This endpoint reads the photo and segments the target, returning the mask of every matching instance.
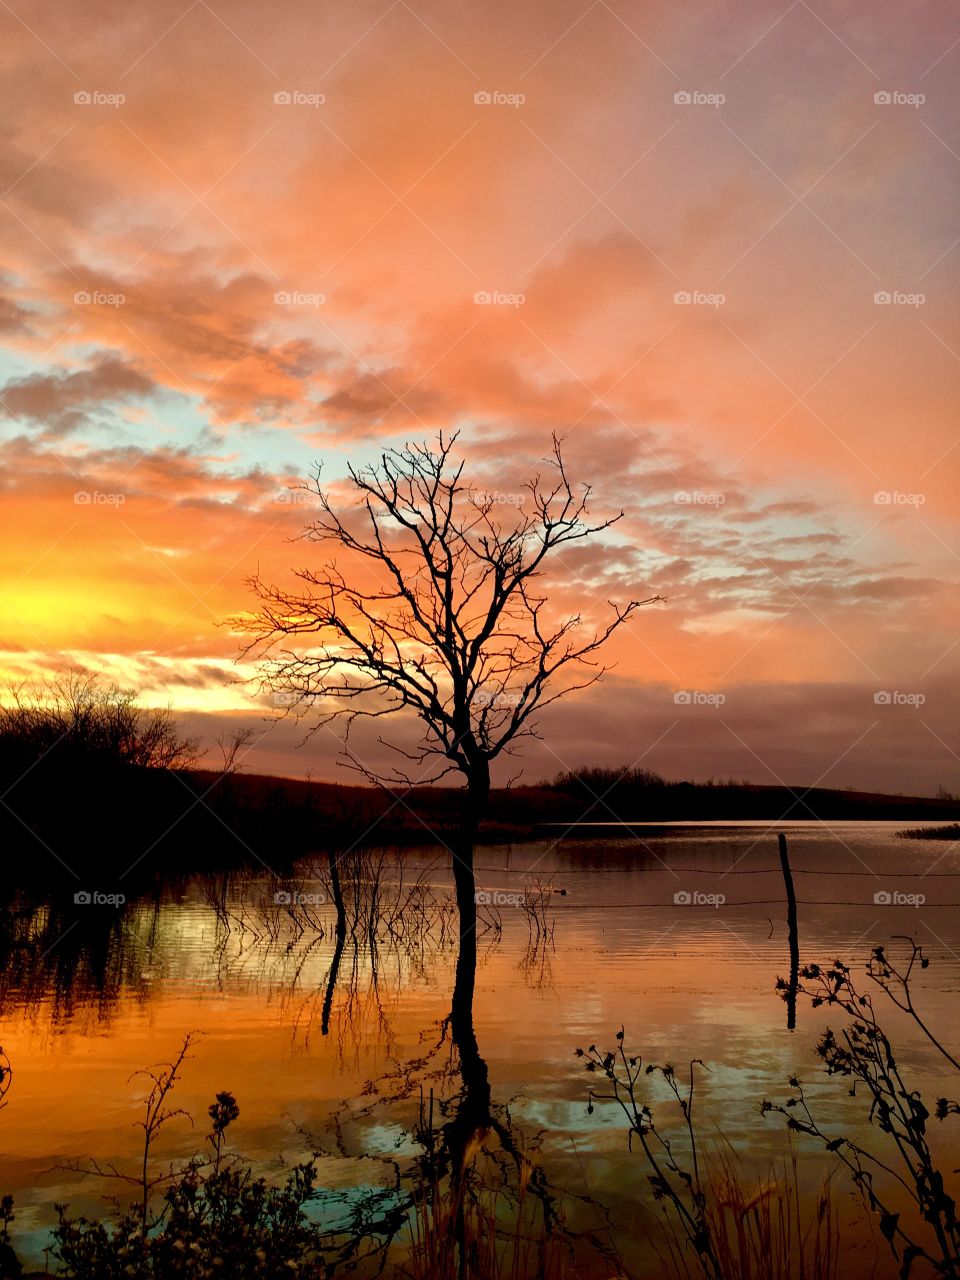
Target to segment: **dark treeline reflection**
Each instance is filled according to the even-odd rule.
[[[20,891],[0,904],[0,1013],[7,1015],[18,1010],[30,1016],[44,1015],[55,1027],[85,1016],[108,1018],[123,995],[146,996],[150,985],[143,979],[159,941],[160,904],[157,898],[141,900],[124,908],[91,909],[62,898],[39,900],[33,893]]]

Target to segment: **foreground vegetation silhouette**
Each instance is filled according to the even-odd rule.
[[[813,1138],[849,1177],[893,1255],[900,1280],[915,1276],[960,1277],[960,1225],[957,1218],[957,1170],[952,1167],[957,1143],[945,1141],[938,1155],[927,1124],[933,1113],[940,1122],[960,1114],[956,1099],[937,1097],[931,1111],[898,1062],[900,1055],[878,1017],[873,996],[880,993],[952,1073],[960,1073],[960,1063],[926,1022],[916,1003],[915,976],[930,963],[914,939],[902,938],[907,958],[897,963],[881,945],[874,948],[865,970],[870,990],[862,989],[850,968],[839,960],[825,968],[813,963],[802,968],[800,991],[816,1007],[833,1009],[845,1016],[841,1026],[823,1032],[816,1049],[828,1075],[850,1081],[850,1097],[865,1095],[868,1124],[882,1136],[878,1150],[836,1129],[836,1123],[820,1119],[799,1077],[791,1077],[792,1096],[781,1102],[761,1101],[761,1115],[781,1114],[793,1136]],[[630,1141],[636,1140],[647,1165],[653,1196],[663,1211],[673,1275],[689,1276],[688,1257],[704,1280],[788,1280],[849,1274],[849,1261],[841,1265],[833,1188],[827,1180],[813,1203],[804,1207],[795,1154],[753,1187],[742,1176],[736,1151],[724,1138],[711,1155],[695,1118],[694,1099],[699,1060],[691,1061],[684,1080],[672,1065],[658,1066],[626,1052],[622,1027],[612,1050],[578,1049],[587,1070],[607,1083],[590,1091],[589,1110],[598,1100],[616,1103],[626,1117]],[[671,1130],[656,1123],[650,1079],[664,1082],[681,1121]],[[786,999],[788,983],[780,979],[777,990]]]
[[[594,1201],[599,1230],[575,1233],[564,1220],[569,1191],[552,1185],[536,1151],[493,1095],[487,1064],[479,1050],[473,1014],[477,953],[470,946],[459,951],[451,1007],[435,1047],[381,1092],[370,1085],[352,1119],[377,1125],[388,1118],[383,1107],[405,1105],[420,1089],[420,1105],[407,1132],[413,1158],[372,1157],[389,1173],[380,1187],[333,1189],[320,1185],[321,1144],[273,1186],[227,1148],[228,1132],[242,1112],[231,1091],[220,1091],[210,1107],[207,1150],[182,1164],[166,1165],[153,1154],[159,1132],[182,1115],[172,1099],[193,1043],[189,1036],[174,1060],[146,1072],[142,1160],[130,1172],[85,1159],[68,1166],[130,1187],[133,1199],[99,1220],[74,1217],[61,1205],[50,1251],[60,1275],[71,1280],[119,1280],[123,1277],[297,1277],[308,1280],[350,1272],[407,1276],[412,1280],[551,1279],[584,1267],[583,1246],[593,1255],[593,1274],[627,1275],[612,1223]],[[842,1021],[823,1033],[816,1049],[828,1075],[858,1086],[877,1145],[844,1131],[854,1117],[851,1102],[827,1120],[797,1077],[786,1101],[762,1101],[760,1114],[783,1116],[793,1140],[782,1158],[759,1177],[748,1156],[721,1135],[707,1136],[694,1103],[702,1063],[683,1070],[647,1063],[627,1050],[622,1027],[612,1048],[578,1050],[596,1083],[587,1105],[618,1104],[647,1169],[653,1204],[640,1229],[664,1276],[718,1280],[832,1280],[859,1274],[842,1248],[838,1179],[844,1172],[876,1221],[877,1236],[903,1280],[960,1275],[952,1147],[934,1142],[928,1121],[955,1123],[960,1104],[946,1095],[926,1104],[899,1064],[901,1056],[873,1003],[881,995],[953,1074],[960,1065],[919,1008],[916,978],[929,964],[917,942],[904,938],[905,959],[895,961],[884,947],[875,947],[865,969],[870,990],[864,990],[845,964],[803,967],[801,991],[813,1005],[837,1011]],[[427,1066],[447,1042],[459,1086],[444,1098],[424,1093]],[[817,1142],[829,1159],[821,1189],[812,1194],[801,1176],[798,1143]],[[0,1251],[4,1276],[17,1276],[13,1201],[3,1199]],[[343,1117],[338,1118],[336,1155],[350,1156]]]

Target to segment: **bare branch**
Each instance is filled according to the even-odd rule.
[[[248,636],[243,653],[258,660],[263,687],[282,694],[292,714],[311,713],[313,731],[336,720],[343,722],[346,762],[372,780],[411,783],[406,773],[376,774],[349,748],[350,729],[358,719],[410,713],[421,723],[423,740],[414,751],[385,742],[412,766],[427,766],[431,782],[456,768],[472,786],[489,789],[489,763],[525,737],[537,736],[536,714],[558,700],[595,683],[608,669],[597,661],[602,646],[641,608],[662,600],[654,595],[609,605],[609,618],[591,630],[579,616],[555,617],[537,583],[546,561],[566,545],[602,535],[624,514],[593,521],[588,514],[589,486],[572,487],[557,436],[553,436],[548,479],[534,476],[505,516],[464,478],[464,463],[453,455],[458,435],[440,436],[434,444],[414,443],[382,452],[377,464],[347,469],[356,502],[339,510],[314,475],[319,514],[301,540],[332,546],[340,559],[295,571],[300,586],[294,591],[253,577],[250,582],[259,610],[234,622]]]

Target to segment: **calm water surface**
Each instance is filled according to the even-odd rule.
[[[0,1038],[15,1076],[0,1121],[0,1189],[17,1197],[16,1244],[38,1261],[59,1201],[76,1213],[100,1214],[105,1184],[56,1167],[87,1155],[128,1168],[138,1149],[138,1068],[173,1055],[187,1031],[198,1036],[175,1100],[198,1120],[167,1127],[158,1155],[177,1159],[199,1148],[207,1107],[218,1089],[236,1093],[242,1115],[231,1131],[235,1147],[269,1173],[323,1145],[322,1176],[325,1186],[370,1186],[390,1168],[362,1156],[403,1159],[423,1086],[440,1097],[451,1093],[449,1040],[441,1034],[454,980],[456,938],[445,859],[432,850],[407,852],[401,887],[392,855],[384,862],[385,898],[412,893],[406,913],[372,945],[363,931],[347,938],[333,985],[334,911],[307,903],[307,917],[274,904],[277,882],[259,877],[195,878],[122,908],[54,904],[13,925],[3,976]],[[698,1103],[706,1131],[716,1125],[758,1165],[786,1151],[782,1122],[759,1114],[760,1099],[787,1097],[786,1078],[798,1073],[837,1124],[861,1124],[863,1109],[820,1072],[813,1046],[826,1020],[801,1000],[794,1032],[773,983],[788,970],[784,893],[774,833],[762,822],[599,829],[588,838],[483,848],[477,854],[479,886],[494,900],[481,931],[474,1024],[495,1099],[557,1185],[592,1195],[610,1208],[629,1261],[642,1274],[659,1274],[645,1237],[650,1215],[645,1166],[627,1150],[622,1115],[607,1105],[586,1113],[586,1078],[575,1047],[612,1047],[621,1024],[630,1050],[657,1064],[700,1058],[709,1067]],[[801,963],[841,958],[859,968],[874,945],[904,934],[920,940],[933,963],[922,976],[921,1006],[955,1051],[960,1045],[955,1017],[960,986],[960,849],[951,843],[898,841],[895,824],[799,822],[786,827],[799,900]],[[846,1184],[839,1181],[852,1276],[891,1274],[883,1250],[866,1240]],[[911,1034],[901,1046],[912,1082],[932,1099],[941,1091],[940,1067]],[[279,891],[323,894],[323,863],[306,860]],[[512,899],[538,885],[551,902],[539,928]],[[815,1186],[827,1166],[813,1149],[801,1148],[803,1178]]]

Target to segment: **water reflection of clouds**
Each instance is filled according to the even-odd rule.
[[[23,1083],[3,1118],[12,1179],[28,1214],[51,1191],[42,1175],[55,1153],[115,1149],[134,1140],[122,1116],[125,1095],[109,1108],[90,1101],[116,1095],[117,1084],[192,1027],[203,1031],[184,1096],[198,1115],[218,1088],[233,1087],[242,1095],[244,1150],[266,1159],[291,1137],[291,1125],[314,1131],[345,1098],[362,1096],[366,1084],[406,1062],[449,1092],[449,1040],[439,1058],[431,1057],[449,1008],[457,950],[434,857],[411,852],[401,880],[407,893],[421,872],[419,928],[381,927],[372,944],[362,906],[352,918],[335,973],[336,912],[314,907],[311,921],[265,900],[255,881],[236,877],[196,879],[113,912],[77,914],[46,902],[12,902],[3,917],[4,962],[0,985],[7,1026],[3,1042]],[[472,1024],[498,1098],[509,1098],[517,1122],[544,1130],[552,1167],[574,1174],[571,1142],[608,1160],[611,1179],[631,1179],[621,1129],[609,1115],[586,1117],[574,1046],[612,1038],[620,1024],[645,1061],[664,1062],[699,1056],[711,1067],[701,1086],[705,1110],[759,1158],[778,1150],[776,1125],[760,1122],[756,1104],[795,1071],[812,1080],[819,1070],[812,1048],[828,1017],[801,1006],[798,1031],[789,1034],[774,982],[787,971],[786,908],[775,869],[776,849],[762,844],[723,881],[728,900],[720,907],[675,903],[676,877],[633,846],[599,840],[564,844],[545,864],[540,846],[483,849],[477,859],[491,883],[524,884],[528,869],[568,893],[551,897],[548,932],[538,933],[523,910],[502,910],[480,940]],[[801,959],[862,961],[872,945],[898,933],[926,933],[935,962],[923,1000],[933,1022],[952,1016],[951,994],[960,979],[960,932],[955,911],[941,904],[955,895],[956,850],[924,879],[931,900],[921,910],[874,905],[873,883],[912,885],[938,854],[894,839],[891,828],[844,827],[855,858],[817,826],[792,831],[789,844],[798,886]],[[658,837],[658,851],[700,888],[714,888],[744,847],[743,829]],[[936,1088],[936,1071],[920,1056],[910,1066],[918,1086]],[[840,1099],[840,1111],[854,1123],[856,1108]],[[376,1117],[386,1135],[397,1118]]]

